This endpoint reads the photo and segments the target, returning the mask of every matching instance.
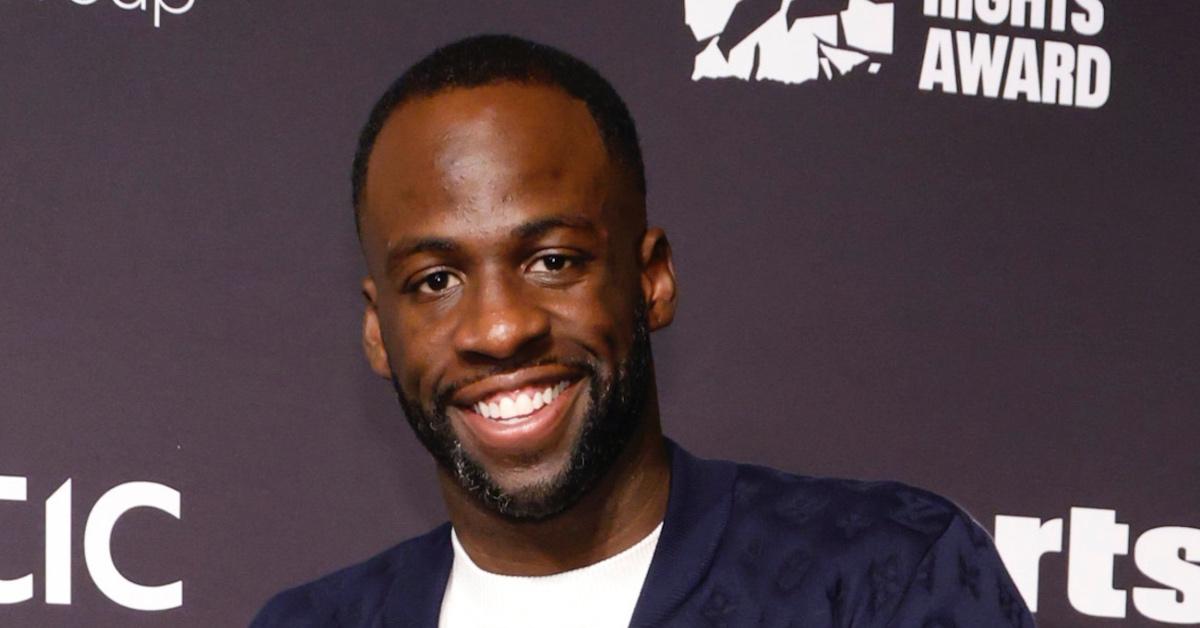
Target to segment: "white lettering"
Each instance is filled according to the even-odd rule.
[[[999,95],[1003,70],[1009,43],[1009,38],[1003,35],[997,36],[994,49],[990,43],[990,36],[983,33],[976,33],[972,47],[971,33],[957,31],[956,38],[962,94],[976,95],[982,78],[984,96],[995,98]]]
[[[994,537],[997,550],[1030,611],[1036,612],[1038,607],[1040,560],[1045,553],[1062,551],[1063,519],[1057,518],[1043,523],[1039,518],[998,515],[995,520]]]
[[[27,601],[33,597],[33,574],[28,574],[12,580],[0,579],[0,604],[13,604]],[[24,502],[27,498],[27,481],[25,477],[17,476],[0,476],[0,500]]]
[[[1133,605],[1143,616],[1158,622],[1181,624],[1200,624],[1200,529],[1184,527],[1160,527],[1143,532],[1138,539],[1132,553],[1136,566],[1146,576],[1165,587],[1134,587],[1132,591]],[[1068,598],[1072,606],[1081,613],[1098,617],[1125,618],[1127,613],[1126,590],[1114,588],[1115,556],[1125,555],[1128,548],[1129,526],[1116,523],[1116,511],[1078,507],[1071,510],[1070,548],[1068,554]],[[998,515],[995,520],[995,546],[1031,612],[1038,609],[1040,559],[1047,553],[1062,551],[1062,519],[1053,519],[1045,522],[1033,517]]]
[[[181,15],[187,12],[193,7],[195,0],[184,0],[179,4],[173,4],[171,0],[154,0],[153,21],[155,29],[161,27],[163,14]],[[125,10],[139,10],[145,13],[149,6],[147,0],[112,0],[113,6]],[[86,6],[95,4],[98,0],[71,0],[75,5]]]
[[[68,478],[45,502],[45,601],[49,604],[70,604],[72,595],[71,586],[71,521],[72,481]]]
[[[1116,523],[1116,512],[1112,510],[1081,508],[1071,508],[1070,538],[1068,580],[1068,600],[1077,611],[1090,616],[1120,618],[1125,616],[1126,604],[1126,592],[1113,588],[1114,556],[1127,554],[1129,530],[1127,525]]]
[[[1044,61],[1042,91],[1043,102],[1051,104],[1072,105],[1074,101],[1074,95],[1075,49],[1070,45],[1062,42],[1046,41],[1043,49]]]
[[[194,0],[187,0],[182,4],[176,7],[171,5],[165,0],[155,0],[154,21],[154,25],[157,29],[161,23],[161,14],[164,12],[174,15],[180,15],[189,11],[194,4]]]
[[[84,532],[84,557],[89,571],[98,588],[115,602],[132,609],[153,611],[179,607],[182,603],[182,581],[177,581],[161,586],[144,586],[129,581],[116,570],[110,546],[112,532],[118,519],[132,508],[151,507],[180,518],[180,493],[165,485],[148,482],[129,482],[109,490],[97,501],[88,518]],[[72,603],[72,506],[73,481],[67,478],[45,501],[44,513],[45,603],[53,605],[68,605]],[[0,604],[15,604],[33,599],[34,575],[28,574],[17,579],[0,581]],[[26,477],[0,476],[0,501],[27,501]]]
[[[958,93],[1011,100],[1025,99],[1029,102],[1093,108],[1098,108],[1107,103],[1111,89],[1111,62],[1106,51],[1096,46],[1081,45],[1077,48],[1065,42],[1044,41],[1039,53],[1039,40],[934,28],[930,27],[918,87],[929,92],[939,87],[945,93]]]
[[[957,19],[964,21],[969,21],[974,19],[974,5],[977,0],[959,0],[958,4]]]
[[[1061,32],[1066,31],[1067,0],[1053,0],[1051,7],[1051,30]]]
[[[1090,108],[1098,108],[1107,103],[1110,94],[1111,82],[1111,61],[1107,52],[1101,48],[1089,45],[1080,45],[1077,56],[1078,62],[1076,74],[1076,106]]]
[[[1010,100],[1016,100],[1020,95],[1024,94],[1027,100],[1034,103],[1041,102],[1040,84],[1038,66],[1037,45],[1035,40],[1026,38],[1014,38],[1005,82],[1003,98]]]
[[[975,11],[981,21],[990,25],[998,25],[1003,23],[1008,18],[1010,6],[1010,0],[976,0],[975,7]]]
[[[1010,23],[1015,27],[1022,27],[1026,26],[1026,15],[1028,11],[1030,17],[1029,26],[1032,28],[1041,29],[1045,29],[1046,0],[1012,0]]]
[[[1161,622],[1181,624],[1191,624],[1200,622],[1200,565],[1194,563],[1200,562],[1200,529],[1177,527],[1161,527],[1147,531],[1140,536],[1135,546],[1135,561],[1140,571],[1148,577],[1174,589],[1135,587],[1132,594],[1134,605],[1146,617]]]
[[[1073,12],[1071,16],[1071,26],[1079,35],[1092,36],[1097,34],[1102,30],[1104,22],[1104,8],[1100,0],[1075,0],[1076,4],[1084,11],[1080,12]]]
[[[919,83],[919,89],[930,91],[936,85],[941,83],[943,92],[948,93],[957,93],[957,80],[955,74],[953,43],[951,36],[951,31],[933,27],[929,31]]]
[[[111,599],[125,607],[137,610],[154,611],[175,608],[182,605],[182,582],[178,580],[161,586],[145,586],[126,579],[117,569],[112,558],[110,543],[113,529],[117,521],[124,513],[139,507],[155,508],[180,519],[180,495],[178,491],[161,484],[146,482],[130,482],[113,487],[97,501],[88,518],[84,535],[84,552],[89,571],[98,588]]]
[[[932,17],[939,17],[950,19],[969,20],[973,19],[973,7],[975,0],[939,0],[925,0],[924,5],[924,15]]]

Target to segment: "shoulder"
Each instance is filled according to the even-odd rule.
[[[987,535],[962,508],[940,495],[898,482],[855,480],[804,476],[753,465],[738,465],[731,516],[727,533],[727,542],[743,546],[739,553],[762,551],[767,561],[782,560],[780,570],[792,569],[813,576],[860,579],[870,586],[884,584],[897,592],[916,574],[919,565],[948,539],[955,541],[962,535],[987,539]]]
[[[948,499],[930,491],[893,481],[868,481],[799,475],[756,465],[738,464],[734,491],[734,510],[747,518],[770,520],[783,527],[851,541],[873,536],[882,536],[895,541],[927,544],[938,538],[958,519],[971,520],[964,510]]]
[[[801,589],[814,584],[816,592],[839,592],[827,601],[836,616],[860,613],[873,626],[927,625],[928,621],[957,618],[957,622],[932,625],[1033,626],[1033,622],[1017,594],[988,533],[963,508],[939,494],[897,482],[808,477],[740,463],[734,485],[734,504],[725,542],[744,565],[748,560],[769,572],[775,590]]]
[[[252,628],[286,627],[311,627],[339,625],[357,625],[381,610],[391,587],[403,570],[411,569],[429,561],[430,548],[448,535],[449,525],[445,524],[425,534],[405,541],[361,562],[341,569],[310,582],[284,591],[273,596],[259,612],[251,624]]]

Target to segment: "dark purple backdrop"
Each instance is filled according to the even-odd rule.
[[[374,99],[397,73],[438,44],[480,31],[512,32],[563,47],[598,66],[625,96],[640,126],[649,177],[651,218],[670,234],[682,286],[680,315],[672,328],[654,337],[666,428],[682,444],[703,455],[755,461],[810,474],[899,479],[945,493],[990,528],[997,514],[1067,520],[1072,506],[1114,510],[1130,528],[1129,556],[1118,557],[1114,587],[1157,586],[1134,567],[1133,543],[1147,528],[1200,525],[1198,254],[1200,4],[1188,1],[1106,0],[1104,30],[1094,37],[1061,36],[1105,48],[1112,61],[1112,97],[1098,110],[921,91],[916,87],[931,26],[1052,39],[1059,34],[929,19],[916,0],[896,0],[895,49],[880,71],[798,84],[690,79],[698,45],[684,21],[683,0],[595,1],[220,2],[200,0],[182,15],[122,10],[111,1],[15,0],[0,6],[0,474],[28,478],[28,502],[0,501],[0,580],[34,574],[34,599],[0,607],[2,626],[243,626],[269,594],[374,553],[443,520],[431,463],[411,437],[388,384],[369,374],[358,347],[360,265],[348,199],[348,174],[356,133]],[[111,543],[117,566],[129,579],[149,585],[183,580],[183,607],[158,613],[125,609],[97,590],[83,561],[83,526],[92,505],[108,489],[127,481],[156,481],[181,491],[182,519],[141,508],[122,518]],[[73,601],[51,606],[43,600],[43,502],[67,478],[73,479]],[[1129,602],[1126,620],[1090,619],[1067,602],[1067,551],[1042,559],[1039,619],[1043,626],[1155,626]]]

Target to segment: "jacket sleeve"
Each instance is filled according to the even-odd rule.
[[[1035,621],[1009,576],[989,535],[967,515],[959,513],[927,552],[916,571],[887,626],[891,628],[1035,628]]]

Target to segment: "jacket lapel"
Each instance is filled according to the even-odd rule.
[[[451,524],[445,523],[424,536],[391,567],[394,571],[394,579],[388,593],[380,620],[380,625],[387,628],[435,628],[438,623],[441,605],[453,561],[453,553],[450,541]]]
[[[730,462],[699,460],[668,439],[667,444],[671,460],[672,475],[667,510],[660,538],[630,624],[631,628],[648,628],[661,625],[673,615],[708,571],[730,515],[737,466]]]

